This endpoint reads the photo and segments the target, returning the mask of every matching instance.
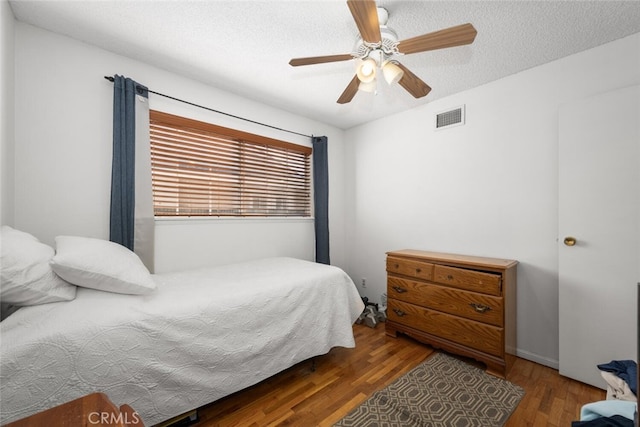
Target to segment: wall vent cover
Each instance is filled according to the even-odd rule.
[[[463,105],[450,110],[446,111],[436,114],[436,120],[435,125],[436,129],[440,129],[445,128],[462,125],[465,123],[465,106]]]

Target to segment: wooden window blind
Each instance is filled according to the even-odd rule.
[[[152,110],[150,114],[150,133],[154,210],[155,216],[165,217],[188,216],[236,216],[243,217],[260,216],[265,217],[310,216],[310,162],[311,148]]]

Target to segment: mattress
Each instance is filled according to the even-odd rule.
[[[24,417],[95,391],[105,392],[115,404],[130,404],[149,426],[241,390],[311,357],[327,353],[333,347],[355,347],[352,325],[364,308],[360,297],[351,279],[340,268],[289,258],[272,258],[218,267],[154,275],[158,290],[148,295],[123,295],[78,287],[77,298],[72,301],[24,307],[0,323],[0,422],[4,423]]]

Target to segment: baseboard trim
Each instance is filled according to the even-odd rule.
[[[516,351],[516,356],[520,357],[551,368],[558,370],[559,368],[559,361],[554,359],[547,358],[530,352],[518,349]]]

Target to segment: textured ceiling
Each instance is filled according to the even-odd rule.
[[[357,36],[357,29],[345,0],[303,1],[299,0],[199,1],[184,0],[166,1],[150,0],[120,1],[47,1],[13,0],[10,4],[17,20],[50,30],[156,66],[228,91],[345,129],[417,106],[640,31],[640,0],[628,1],[407,1],[379,0],[378,4],[389,11],[388,26],[396,31],[400,40],[468,22],[472,23],[479,33],[471,45],[401,56],[399,60],[433,89],[425,98],[414,99],[398,85],[388,86],[382,80],[376,95],[359,91],[351,103],[340,105],[335,102],[354,75],[354,61],[295,67],[287,65],[290,58],[350,53]],[[163,88],[150,88],[163,93]]]

